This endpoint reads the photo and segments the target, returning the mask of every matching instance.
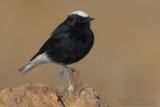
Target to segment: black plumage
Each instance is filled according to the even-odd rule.
[[[68,16],[67,19],[56,28],[51,35],[51,36],[44,44],[40,49],[38,52],[30,61],[31,62],[36,59],[36,57],[44,53],[46,53],[47,56],[51,61],[65,65],[74,63],[80,60],[86,56],[92,47],[94,42],[94,35],[91,29],[90,28],[90,21],[94,19],[89,17],[89,16],[85,17],[78,14],[72,14]],[[23,72],[23,69],[22,70]]]

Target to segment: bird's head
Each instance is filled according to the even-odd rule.
[[[72,26],[79,26],[84,27],[88,25],[90,25],[90,21],[94,20],[94,18],[88,17],[90,16],[86,13],[82,11],[74,11],[70,13],[66,21]]]

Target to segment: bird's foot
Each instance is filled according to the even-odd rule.
[[[78,70],[76,70],[76,69],[71,67],[67,67],[67,66],[61,63],[60,65],[62,65],[65,69],[70,70],[73,72],[75,72],[75,71],[79,74]]]
[[[74,68],[70,67],[67,67],[67,69],[71,70],[73,72],[77,72],[79,75],[79,71]]]

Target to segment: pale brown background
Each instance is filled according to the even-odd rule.
[[[29,61],[31,57],[35,54],[45,41],[50,37],[50,33],[66,18],[69,13],[75,10],[82,10],[87,12],[92,17],[97,18],[92,23],[91,27],[95,34],[95,43],[93,48],[87,57],[75,64],[69,65],[78,69],[82,77],[87,82],[106,99],[110,106],[111,107],[147,107],[159,107],[160,88],[159,84],[160,80],[160,0],[0,0],[0,73],[0,90],[10,87],[15,87],[26,82],[42,82],[51,85],[59,83],[59,72],[64,69],[60,65],[50,64],[42,65],[34,69],[30,72],[22,76],[18,71],[19,68]],[[129,96],[133,97],[154,98],[158,101],[156,105],[122,105],[118,98]]]

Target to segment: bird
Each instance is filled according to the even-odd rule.
[[[91,17],[85,12],[83,11],[72,11],[65,20],[52,32],[50,37],[42,46],[39,50],[31,59],[26,65],[19,69],[20,73],[22,74],[26,73],[37,66],[42,64],[53,63],[61,65],[65,68],[70,68],[66,66],[68,65],[79,61],[85,57],[88,54],[92,47],[94,43],[94,34],[90,27],[91,21],[96,19]]]

